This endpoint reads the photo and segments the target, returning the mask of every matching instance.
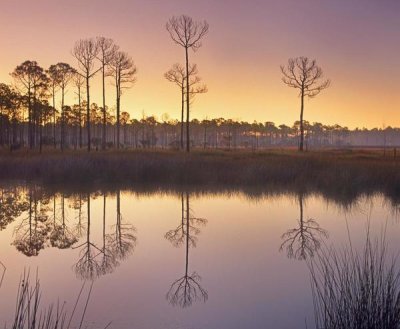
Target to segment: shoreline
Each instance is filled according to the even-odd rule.
[[[252,152],[238,151],[195,151],[189,154],[173,151],[143,151],[71,152],[48,152],[40,153],[21,152],[0,155],[0,183],[10,182],[31,183],[51,186],[78,187],[120,187],[127,188],[134,186],[145,189],[168,189],[177,190],[181,189],[206,190],[251,190],[260,191],[287,190],[302,193],[316,192],[341,198],[350,198],[362,194],[381,193],[393,199],[400,199],[400,160],[390,156],[383,157],[381,152],[367,150],[317,151],[301,153],[292,150]]]

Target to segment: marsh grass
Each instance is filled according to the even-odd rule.
[[[172,187],[194,187],[206,190],[219,189],[278,189],[312,193],[316,192],[333,199],[345,199],[354,198],[362,194],[382,193],[392,199],[398,199],[400,195],[400,163],[392,157],[383,157],[382,153],[374,150],[340,151],[307,152],[301,153],[289,150],[275,150],[255,152],[239,151],[235,152],[219,151],[196,151],[189,154],[180,152],[143,150],[141,151],[121,151],[93,152],[89,154],[85,152],[47,152],[40,154],[22,151],[12,155],[7,153],[0,156],[0,181],[15,180],[51,185],[60,184],[64,186],[76,184],[88,186],[92,185],[111,184],[115,186],[151,186],[162,189]]]
[[[308,263],[311,275],[316,325],[317,329],[395,329],[400,328],[400,270],[397,257],[390,257],[388,247],[384,237],[372,241],[368,232],[364,248],[360,251],[354,250],[350,242],[347,248],[340,250],[325,247],[318,254],[314,260]]]
[[[83,325],[92,290],[92,283],[90,286],[85,299],[83,296],[85,288],[85,284],[83,284],[76,300],[72,311],[68,312],[65,307],[65,303],[58,302],[45,308],[41,308],[41,298],[42,296],[40,282],[36,274],[35,280],[31,280],[29,273],[24,273],[21,279],[17,293],[14,319],[10,328],[15,329],[68,329],[72,327],[81,329]],[[82,299],[83,307],[79,305]],[[78,317],[78,308],[81,314]],[[74,318],[78,318],[77,322]],[[8,328],[5,324],[4,328]]]

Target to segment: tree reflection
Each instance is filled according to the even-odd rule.
[[[283,242],[280,247],[280,250],[286,249],[288,257],[300,260],[308,259],[306,257],[313,257],[315,252],[320,248],[322,239],[328,237],[327,231],[321,228],[315,219],[310,218],[304,221],[303,210],[303,202],[304,197],[301,192],[298,196],[300,215],[298,222],[299,227],[291,229],[282,235]]]
[[[39,201],[40,192],[33,188],[29,190],[29,196],[28,217],[22,220],[21,224],[15,229],[15,233],[16,237],[13,243],[17,250],[29,257],[38,255],[40,251],[45,248],[45,244],[47,240],[50,229],[47,212],[48,210],[47,205],[49,201],[46,197]]]
[[[70,198],[71,203],[70,207],[77,211],[75,218],[74,231],[77,238],[79,238],[83,236],[86,229],[86,227],[84,224],[84,218],[83,205],[84,203],[83,198],[83,194],[81,193],[76,194],[78,195],[74,195]]]
[[[2,189],[0,195],[0,231],[6,229],[8,225],[18,218],[21,214],[29,209],[29,204],[24,193],[22,193],[21,189],[17,188],[12,188],[8,189]]]
[[[178,279],[172,283],[166,297],[169,302],[174,306],[179,306],[183,308],[190,307],[192,303],[199,300],[205,302],[208,298],[208,293],[200,284],[201,278],[195,271],[189,276],[189,249],[196,246],[197,236],[200,232],[199,225],[204,225],[207,223],[207,219],[193,217],[190,205],[190,198],[189,193],[181,194],[181,222],[177,228],[166,233],[165,238],[171,242],[176,247],[178,247],[185,243],[186,258],[185,259],[185,271],[184,276]]]
[[[118,189],[116,197],[116,223],[113,227],[113,234],[108,235],[108,241],[110,249],[116,260],[123,260],[127,258],[134,250],[137,240],[135,233],[135,227],[128,223],[124,223],[123,217],[121,213],[121,201],[120,192]]]
[[[79,258],[77,262],[74,266],[74,270],[78,277],[84,280],[95,280],[102,273],[101,269],[101,265],[98,261],[99,258],[97,256],[102,252],[91,240],[91,226],[90,197],[90,193],[87,193],[87,218],[86,237],[86,241],[80,245],[74,248],[81,248]]]
[[[101,270],[101,274],[103,275],[108,274],[113,272],[114,270],[119,264],[117,259],[113,253],[113,251],[108,241],[106,231],[106,205],[107,197],[106,193],[104,193],[103,198],[103,222],[102,239],[103,243],[100,256],[101,256],[101,264],[100,262]]]
[[[65,197],[63,193],[61,196],[61,224],[56,224],[56,198],[54,195],[53,204],[53,216],[54,226],[53,230],[50,235],[50,240],[51,246],[61,249],[67,249],[71,247],[75,244],[78,240],[77,236],[68,228],[66,224],[65,211]]]

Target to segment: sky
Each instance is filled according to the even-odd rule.
[[[196,97],[191,116],[199,119],[221,117],[240,120],[291,124],[299,118],[300,101],[297,91],[282,84],[280,68],[291,57],[306,56],[316,60],[333,84],[315,99],[307,100],[305,106],[305,119],[311,122],[338,123],[349,128],[400,126],[400,66],[399,62],[400,44],[400,0],[165,0],[1,0],[0,19],[0,82],[13,83],[10,74],[16,66],[26,60],[36,60],[44,69],[58,62],[66,62],[74,66],[78,65],[71,54],[75,42],[83,38],[101,36],[112,38],[121,48],[132,56],[138,69],[137,83],[122,96],[122,109],[130,113],[131,117],[140,118],[144,115],[155,115],[160,119],[165,112],[175,119],[180,115],[180,89],[164,79],[163,74],[175,63],[184,63],[184,50],[172,42],[164,27],[170,17],[183,14],[190,15],[196,20],[207,20],[211,28],[199,51],[190,53],[190,61],[198,65],[200,75],[208,87],[209,93]],[[100,75],[93,80],[92,101],[101,103]],[[114,108],[115,94],[111,79],[107,84],[107,104]],[[72,86],[68,91],[69,103],[76,102]]]

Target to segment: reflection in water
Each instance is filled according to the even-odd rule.
[[[101,267],[97,256],[102,252],[91,240],[91,229],[90,196],[89,192],[86,197],[87,201],[87,218],[86,237],[86,241],[80,245],[74,248],[80,249],[80,254],[79,258],[77,262],[74,266],[74,269],[78,277],[84,280],[93,280],[97,278],[101,273]]]
[[[166,233],[165,238],[169,240],[175,247],[179,247],[185,243],[186,258],[185,259],[185,271],[184,276],[173,282],[166,296],[168,301],[174,306],[179,306],[183,308],[191,306],[194,301],[201,301],[205,302],[208,298],[208,293],[200,284],[201,278],[195,271],[189,276],[189,251],[190,247],[196,247],[197,235],[201,232],[198,226],[207,224],[207,219],[192,217],[192,211],[190,207],[190,198],[189,193],[183,194],[182,192],[181,197],[181,222],[177,228]]]
[[[27,211],[29,207],[29,203],[27,201],[24,197],[19,188],[13,187],[14,188],[1,189],[0,194],[0,231],[5,230],[7,226],[19,217],[23,212]]]
[[[136,236],[134,234],[136,230],[135,227],[128,223],[124,223],[123,217],[121,213],[121,200],[120,191],[118,191],[116,196],[117,200],[116,205],[116,223],[113,227],[112,231],[113,233],[108,235],[108,239],[113,256],[118,260],[125,260],[134,250],[137,240]]]
[[[59,224],[56,223],[56,208],[55,210],[56,203],[55,195],[53,198],[53,219],[54,223],[53,230],[50,235],[50,240],[51,246],[61,249],[67,249],[71,247],[78,241],[77,235],[70,231],[66,224],[65,211],[65,197],[62,193],[61,200],[61,223]]]
[[[93,221],[91,211],[91,201],[97,198],[100,194],[79,193],[68,196],[64,193],[47,195],[44,189],[35,186],[24,189],[17,187],[0,189],[0,231],[6,229],[9,224],[16,220],[20,221],[14,229],[14,239],[12,243],[18,251],[29,257],[38,256],[40,251],[48,247],[63,249],[79,249],[79,256],[73,268],[79,278],[86,280],[94,280],[102,275],[112,273],[116,267],[132,253],[136,243],[135,228],[130,224],[124,222],[121,212],[121,191],[116,192],[116,219],[113,225],[107,224],[106,208],[107,202],[107,193],[102,194],[103,200],[102,227],[101,242],[97,242],[93,233]],[[68,209],[72,209],[74,216],[69,216]],[[83,238],[80,244],[78,242]]]
[[[29,189],[29,201],[28,216],[22,220],[21,224],[16,228],[15,233],[16,237],[13,243],[17,250],[29,257],[39,255],[40,250],[44,249],[49,233],[51,229],[48,221],[47,208],[49,201],[46,197],[39,199],[40,192],[35,189]]]
[[[320,227],[316,220],[311,218],[304,220],[303,213],[303,202],[304,197],[301,192],[298,196],[300,215],[298,222],[299,226],[298,228],[291,229],[282,235],[283,242],[280,247],[280,250],[286,249],[288,257],[300,260],[304,260],[308,257],[313,257],[315,252],[320,248],[322,239],[328,237],[328,233]]]

